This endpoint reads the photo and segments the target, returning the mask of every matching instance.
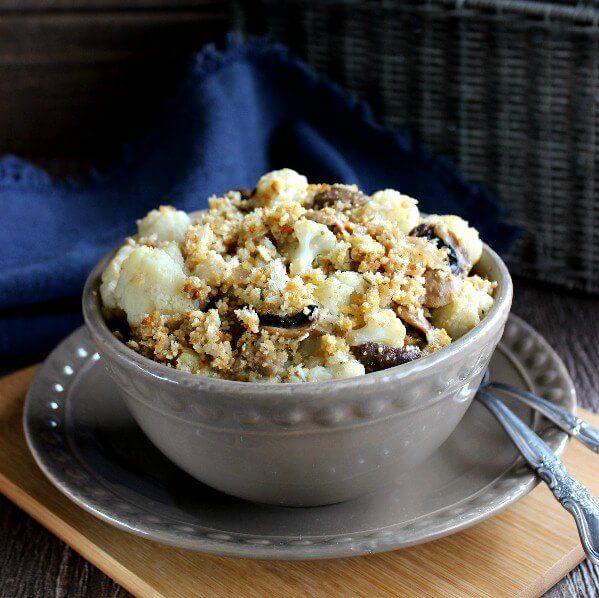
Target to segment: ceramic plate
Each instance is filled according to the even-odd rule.
[[[490,414],[475,401],[452,436],[418,469],[399,478],[394,486],[348,502],[321,507],[291,508],[255,504],[227,496],[199,483],[168,461],[147,439],[126,410],[83,327],[62,342],[44,364],[29,390],[24,413],[25,435],[35,459],[48,478],[75,503],[113,525],[157,541],[199,551],[225,555],[274,559],[319,559],[386,551],[425,542],[457,531],[493,515],[530,491],[538,483]],[[564,365],[542,337],[518,318],[510,316],[503,339],[491,360],[492,378],[533,391],[573,412],[575,405],[575,391]],[[551,448],[559,454],[566,448],[567,435],[541,423],[527,408],[511,404],[516,412],[539,431]]]

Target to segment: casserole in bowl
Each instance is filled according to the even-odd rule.
[[[492,307],[481,323],[453,343],[421,359],[365,375],[328,381],[279,384],[244,382],[200,376],[166,367],[133,351],[115,337],[104,320],[99,293],[102,274],[113,256],[107,256],[94,269],[87,280],[83,297],[83,311],[87,326],[120,394],[138,423],[153,443],[176,464],[197,479],[224,492],[253,501],[292,506],[322,505],[353,498],[389,483],[429,457],[453,431],[470,404],[505,325],[511,305],[512,285],[505,263],[486,245],[474,271],[497,284]]]

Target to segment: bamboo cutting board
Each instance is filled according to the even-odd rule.
[[[0,491],[82,555],[134,594],[145,596],[227,596],[352,595],[537,596],[552,586],[583,559],[574,521],[557,503],[547,488],[540,486],[516,504],[496,516],[462,532],[430,543],[394,552],[347,559],[302,562],[260,561],[215,557],[161,545],[113,528],[74,505],[48,482],[32,460],[23,436],[21,422],[23,397],[37,367],[32,367],[0,380]],[[568,469],[595,494],[599,495],[599,459],[577,442],[571,442],[563,459]],[[599,416],[581,412],[584,418],[599,426]]]

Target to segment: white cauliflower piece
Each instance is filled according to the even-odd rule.
[[[328,277],[315,288],[314,295],[316,300],[319,305],[329,311],[331,315],[338,315],[341,308],[349,306],[351,297],[354,292],[363,293],[367,285],[362,274],[355,272],[348,271],[346,272],[338,272]]]
[[[345,304],[344,292],[348,288],[340,282],[335,276],[328,276],[325,280],[316,287],[314,291],[314,296],[318,305],[328,310],[333,315],[338,315],[341,306]]]
[[[197,308],[197,303],[188,298],[183,289],[186,280],[186,276],[180,264],[175,260],[163,249],[141,246],[133,249],[122,263],[117,283],[113,294],[116,306],[122,309],[126,314],[130,325],[137,325],[145,316],[153,311],[158,310],[165,314],[185,313]]]
[[[182,243],[183,250],[186,256],[185,265],[190,274],[199,278],[207,284],[211,286],[216,286],[222,283],[229,274],[228,266],[226,261],[219,251],[216,241],[216,236],[208,224],[200,225],[199,224],[188,228]]]
[[[122,263],[131,253],[135,247],[135,243],[131,242],[122,246],[117,252],[107,267],[102,273],[100,289],[100,293],[103,304],[106,308],[113,309],[118,308],[114,294],[121,271]]]
[[[383,309],[367,315],[365,325],[361,328],[350,331],[347,335],[347,342],[352,346],[360,345],[368,342],[372,342],[394,347],[399,347],[403,346],[406,330],[402,322],[391,309]]]
[[[179,245],[177,242],[169,242],[161,244],[160,248],[164,251],[178,264],[184,269],[185,262]]]
[[[192,221],[188,214],[183,211],[177,210],[171,206],[162,206],[157,210],[152,210],[142,219],[137,222],[138,228],[138,235],[140,238],[147,237],[155,237],[157,241],[171,241],[180,242],[184,237],[188,227],[191,225]]]
[[[286,168],[284,169],[270,172],[264,175],[260,178],[256,187],[255,199],[265,205],[271,205],[283,201],[288,201],[303,202],[307,195],[308,181],[306,177],[291,169]]]
[[[475,276],[466,278],[462,291],[458,297],[448,304],[433,311],[431,322],[436,328],[444,328],[452,340],[456,340],[478,325],[493,305],[492,293],[494,286],[491,282]]]
[[[191,273],[192,275],[196,276],[202,280],[207,284],[211,286],[216,286],[222,283],[228,277],[228,270],[227,263],[223,257],[217,252],[213,250],[208,250],[203,258],[197,261]]]
[[[317,366],[307,367],[303,369],[303,375],[304,373],[303,381],[310,382],[323,381],[332,379],[333,377],[332,373],[325,366],[315,365]]]
[[[346,271],[342,272],[337,272],[333,275],[344,285],[352,289],[352,293],[354,291],[362,293],[366,290],[367,284],[364,278],[364,275],[360,273],[352,271]]]
[[[364,375],[365,373],[365,368],[362,363],[361,363],[351,355],[338,350],[332,356],[325,360],[325,366],[333,378],[343,378]]]
[[[294,232],[298,242],[297,246],[291,255],[290,272],[292,276],[301,275],[311,268],[314,260],[318,255],[334,248],[336,244],[336,237],[325,225],[309,220],[298,220],[294,225]]]
[[[342,359],[329,359],[324,366],[318,365],[310,367],[304,368],[304,381],[309,382],[320,381],[364,375],[366,370],[363,365],[352,356],[344,355]]]
[[[468,259],[472,265],[476,264],[482,255],[483,244],[479,237],[478,231],[474,228],[469,226],[468,222],[458,216],[452,215],[429,215],[423,221],[430,222],[440,221],[444,223],[450,232],[454,234],[456,238],[460,241],[467,253]]]
[[[366,204],[366,208],[367,212],[381,215],[389,220],[395,221],[398,225],[401,231],[407,234],[418,224],[420,216],[416,200],[410,196],[404,195],[393,189],[387,189],[376,192],[372,197],[372,200]]]

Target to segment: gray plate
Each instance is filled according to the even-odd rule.
[[[32,384],[27,397],[24,416],[25,435],[37,463],[49,479],[74,502],[110,524],[160,542],[214,554],[273,559],[321,559],[385,551],[425,542],[458,531],[490,516],[527,494],[538,482],[518,457],[508,438],[482,406],[475,401],[453,435],[424,465],[398,479],[395,486],[349,502],[321,507],[291,508],[255,504],[230,497],[197,482],[163,457],[146,438],[126,410],[91,343],[83,327],[62,342],[48,358]],[[573,411],[575,407],[575,390],[563,364],[546,342],[526,324],[512,315],[506,326],[504,337],[491,362],[492,378],[529,389]],[[568,436],[541,423],[528,409],[512,404],[518,414],[537,428],[554,451],[563,453]]]

